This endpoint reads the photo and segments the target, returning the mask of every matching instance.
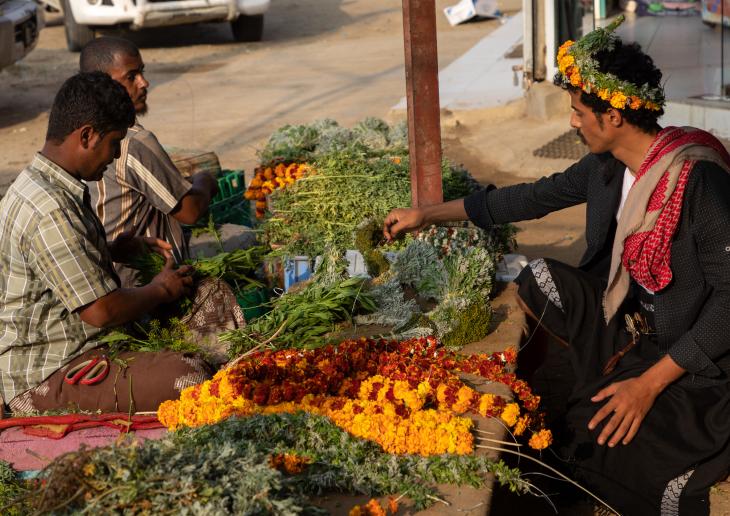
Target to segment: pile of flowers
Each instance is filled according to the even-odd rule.
[[[253,178],[244,194],[245,200],[256,200],[256,218],[263,218],[267,207],[267,195],[278,189],[284,188],[302,177],[312,169],[309,165],[297,163],[280,163],[270,166],[261,166],[255,169]]]
[[[466,454],[473,452],[472,420],[461,415],[469,413],[498,418],[517,436],[531,430],[530,446],[541,450],[551,444],[551,436],[538,412],[539,397],[532,394],[528,385],[505,369],[516,362],[516,353],[512,348],[500,353],[464,356],[448,351],[433,337],[394,341],[363,338],[312,350],[262,351],[251,355],[231,368],[218,372],[211,380],[184,390],[179,400],[168,401],[159,406],[158,417],[167,428],[194,427],[215,423],[233,415],[242,416],[303,411],[327,417],[350,434],[376,442],[388,453],[431,455],[447,453]],[[515,403],[491,394],[481,394],[464,383],[458,376],[459,372],[470,373],[508,386],[515,395]]]

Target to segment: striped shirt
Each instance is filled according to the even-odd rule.
[[[101,181],[88,183],[92,204],[105,229],[110,242],[114,240],[123,232],[130,232],[136,236],[145,236],[163,239],[172,245],[173,254],[177,262],[189,258],[189,252],[180,223],[169,214],[190,190],[192,184],[181,175],[154,135],[136,123],[128,132],[126,138],[122,141],[120,157],[108,166]],[[124,287],[135,287],[134,272],[121,264],[114,264]]]
[[[119,285],[106,242],[104,230],[91,207],[86,186],[41,154],[37,154],[30,165],[21,172],[0,202],[0,393],[6,401],[37,385],[75,356],[97,345],[102,329],[84,323],[76,311],[117,289]]]

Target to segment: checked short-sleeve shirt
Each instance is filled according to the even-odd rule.
[[[0,393],[6,402],[26,390],[37,385],[75,356],[97,345],[102,330],[82,321],[76,310],[110,293],[119,287],[107,245],[104,230],[91,207],[86,186],[48,159],[38,153],[30,165],[21,172],[0,202]]]

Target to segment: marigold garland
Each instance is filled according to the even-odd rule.
[[[267,196],[276,190],[287,187],[311,171],[311,167],[306,164],[291,163],[287,164],[283,163],[279,163],[271,166],[261,166],[256,168],[254,172],[254,176],[244,194],[245,200],[256,200],[256,218],[263,218],[267,207]]]
[[[445,350],[434,337],[397,342],[362,338],[313,350],[264,351],[252,355],[228,370],[219,371],[213,379],[183,391],[180,399],[163,403],[158,410],[159,420],[171,430],[184,425],[194,427],[217,422],[230,416],[304,411],[329,417],[336,424],[354,435],[377,442],[388,452],[428,455],[444,453],[466,454],[473,451],[472,420],[459,415],[468,412],[501,419],[518,436],[530,428],[535,432],[529,444],[538,449],[546,448],[552,437],[543,427],[542,415],[537,412],[539,397],[533,395],[527,384],[504,368],[516,362],[516,353],[512,348],[500,353],[465,356]],[[508,385],[518,401],[510,403],[500,396],[479,393],[462,382],[457,372],[465,372]],[[522,415],[520,403],[526,412]]]
[[[578,88],[589,94],[594,94],[617,109],[624,109],[628,108],[633,110],[644,109],[655,111],[661,110],[665,100],[664,93],[662,87],[652,88],[647,84],[638,85],[620,79],[613,74],[599,71],[598,64],[593,57],[599,51],[612,49],[615,45],[617,38],[613,33],[618,26],[625,20],[622,14],[615,21],[605,28],[598,28],[576,42],[569,40],[560,46],[557,56],[558,68],[563,85]]]

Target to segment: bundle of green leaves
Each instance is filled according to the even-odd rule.
[[[376,496],[404,493],[409,497],[416,510],[433,504],[437,494],[437,483],[482,487],[488,474],[492,473],[499,484],[519,493],[529,492],[530,484],[522,479],[519,470],[478,455],[446,455],[427,457],[387,454],[376,444],[350,435],[322,417],[298,413],[233,419],[197,429],[183,430],[157,441],[151,440],[140,444],[124,443],[109,447],[71,453],[54,460],[43,473],[44,481],[38,489],[28,491],[25,503],[39,513],[53,512],[59,514],[77,513],[182,514],[309,514],[321,512],[308,500],[307,496],[338,492]],[[299,474],[284,474],[270,467],[271,456],[283,452],[308,459],[309,465]]]
[[[300,290],[286,293],[274,301],[271,311],[244,327],[221,334],[218,340],[228,343],[228,353],[231,358],[237,357],[253,348],[264,344],[272,348],[312,348],[321,346],[327,342],[326,335],[336,330],[338,325],[352,319],[355,315],[374,311],[376,307],[372,297],[365,286],[365,279],[356,277],[338,280],[329,285],[314,281]]]
[[[212,278],[219,278],[234,286],[238,284],[262,286],[255,278],[257,269],[262,265],[264,257],[268,252],[268,248],[261,246],[255,246],[245,249],[239,249],[229,252],[223,252],[209,258],[201,258],[185,261],[185,264],[193,266],[195,279]],[[138,256],[128,266],[138,271],[137,278],[139,286],[147,284],[164,268],[165,259],[157,253],[151,252]]]

